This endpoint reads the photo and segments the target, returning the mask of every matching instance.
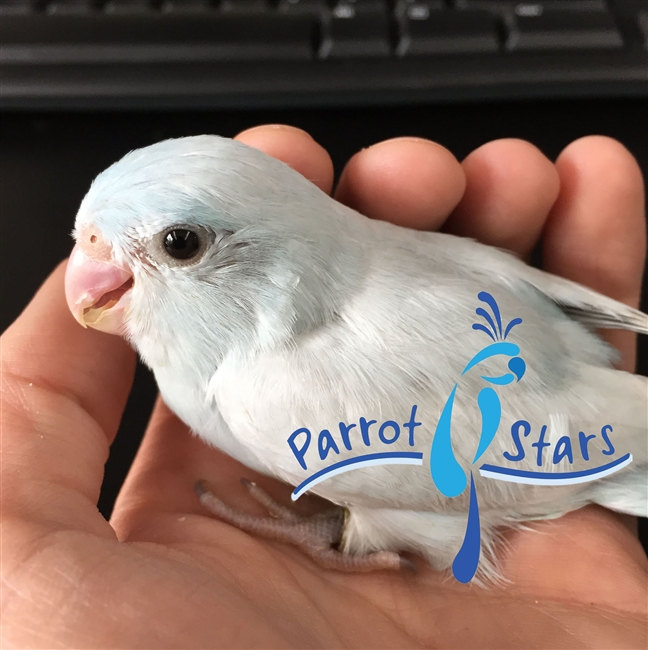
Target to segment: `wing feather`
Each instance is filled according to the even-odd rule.
[[[530,267],[525,267],[524,279],[556,303],[566,314],[585,325],[592,327],[627,330],[642,334],[648,334],[648,315],[640,311],[577,283]]]

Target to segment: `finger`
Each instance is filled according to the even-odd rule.
[[[135,364],[135,354],[121,339],[80,327],[69,313],[64,296],[63,283],[65,264],[61,264],[50,276],[20,317],[2,336],[3,496],[3,515],[25,516],[65,526],[108,527],[96,508],[110,441],[116,433],[132,380]]]
[[[560,193],[546,224],[543,245],[543,263],[547,270],[584,284],[635,308],[639,304],[642,275],[646,251],[646,232],[643,179],[639,166],[631,154],[619,143],[606,137],[590,136],[573,142],[560,155],[556,163],[561,183]],[[623,356],[623,368],[632,369],[634,365],[636,338],[632,333],[614,331],[606,334],[607,340],[620,350]]]
[[[432,141],[416,138],[403,137],[382,142],[359,152],[350,159],[342,173],[335,195],[336,199],[372,218],[382,220],[417,229],[437,230],[460,200],[465,188],[465,176],[459,163],[449,151]]]
[[[333,165],[329,154],[307,133],[300,129],[285,125],[264,125],[249,129],[237,135],[235,139],[258,149],[284,162],[310,180],[326,193],[330,193],[333,182]]]
[[[502,139],[485,144],[471,153],[462,163],[467,181],[466,190],[459,204],[446,223],[444,230],[459,235],[473,237],[482,242],[516,252],[521,256],[528,256],[538,240],[548,214],[559,193],[559,176],[553,163],[532,144],[518,139]]]

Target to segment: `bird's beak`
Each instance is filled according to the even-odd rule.
[[[84,327],[90,327],[113,334],[123,334],[125,317],[130,301],[133,277],[130,272],[106,260],[105,247],[99,256],[105,259],[97,259],[86,254],[87,245],[82,241],[74,247],[68,262],[65,279],[65,293],[68,306],[76,320]],[[97,235],[92,236],[97,242]]]

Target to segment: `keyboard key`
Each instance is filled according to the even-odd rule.
[[[464,12],[444,11],[430,11],[423,2],[411,2],[406,12],[400,19],[401,37],[397,47],[397,54],[403,56],[460,53],[493,52],[499,50],[498,19],[488,11],[468,11]]]
[[[316,21],[309,16],[245,15],[219,15],[217,11],[203,14],[187,13],[164,13],[107,15],[103,14],[49,16],[41,14],[29,16],[10,16],[0,22],[0,56],[4,64],[28,63],[35,64],[113,63],[212,62],[307,59],[312,58],[312,42]]]
[[[352,8],[357,13],[366,13],[370,12],[385,13],[387,10],[387,5],[386,0],[340,0],[336,4],[335,2],[334,11],[339,8],[346,7]]]
[[[536,4],[541,4],[547,7],[560,8],[564,8],[568,10],[581,9],[590,11],[593,10],[607,10],[606,4],[607,0],[454,0],[454,6],[459,9],[471,9],[480,8],[485,9],[493,7],[508,7],[525,4],[527,5]]]
[[[38,3],[33,0],[0,0],[0,16],[29,14],[38,9]]]
[[[504,0],[455,0],[453,7],[458,10],[487,10],[491,12],[503,15],[510,9],[512,3]]]
[[[508,0],[508,4],[516,15],[525,16],[536,16],[540,15],[545,11],[563,11],[608,12],[606,0],[516,0],[514,1]]]
[[[414,10],[414,14],[421,16],[429,14],[429,13],[444,10],[446,7],[444,0],[398,0],[395,7],[395,13],[397,17],[405,16],[408,12],[410,8],[416,6]]]
[[[646,11],[641,11],[639,14],[639,26],[643,35],[644,41],[644,46],[648,49],[648,10]]]
[[[518,11],[522,13],[529,12],[533,15],[539,8],[551,10],[580,11],[607,11],[606,0],[500,0],[455,0],[453,7],[459,10],[488,10],[502,16],[509,16]]]
[[[212,4],[210,0],[164,0],[160,8],[163,13],[200,13],[212,10]]]
[[[329,6],[326,0],[279,0],[278,6],[277,8],[280,13],[289,14],[310,14],[322,16],[329,12]]]
[[[104,7],[104,11],[109,14],[138,14],[150,12],[153,8],[152,0],[109,0]]]
[[[352,3],[340,3],[334,8],[332,16],[324,22],[322,27],[323,37],[318,54],[319,58],[325,59],[334,58],[381,57],[390,55],[389,22],[387,11],[378,11],[373,8],[369,10],[357,10]]]
[[[264,13],[268,10],[268,6],[264,0],[222,0],[220,6],[221,11],[226,12],[243,13],[247,14],[252,13]]]
[[[46,12],[51,15],[70,14],[83,14],[92,12],[97,10],[98,4],[93,0],[53,0],[46,5]]]
[[[623,46],[623,40],[610,13],[599,11],[569,11],[550,9],[539,3],[531,4],[517,5],[510,26],[510,31],[506,45],[507,49],[514,51],[525,50],[557,50],[562,49],[619,48]]]

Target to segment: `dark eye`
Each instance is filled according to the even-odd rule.
[[[200,240],[198,235],[194,231],[186,229],[174,229],[166,234],[164,241],[164,247],[167,253],[175,259],[182,260],[188,260],[195,256],[200,251]]]

